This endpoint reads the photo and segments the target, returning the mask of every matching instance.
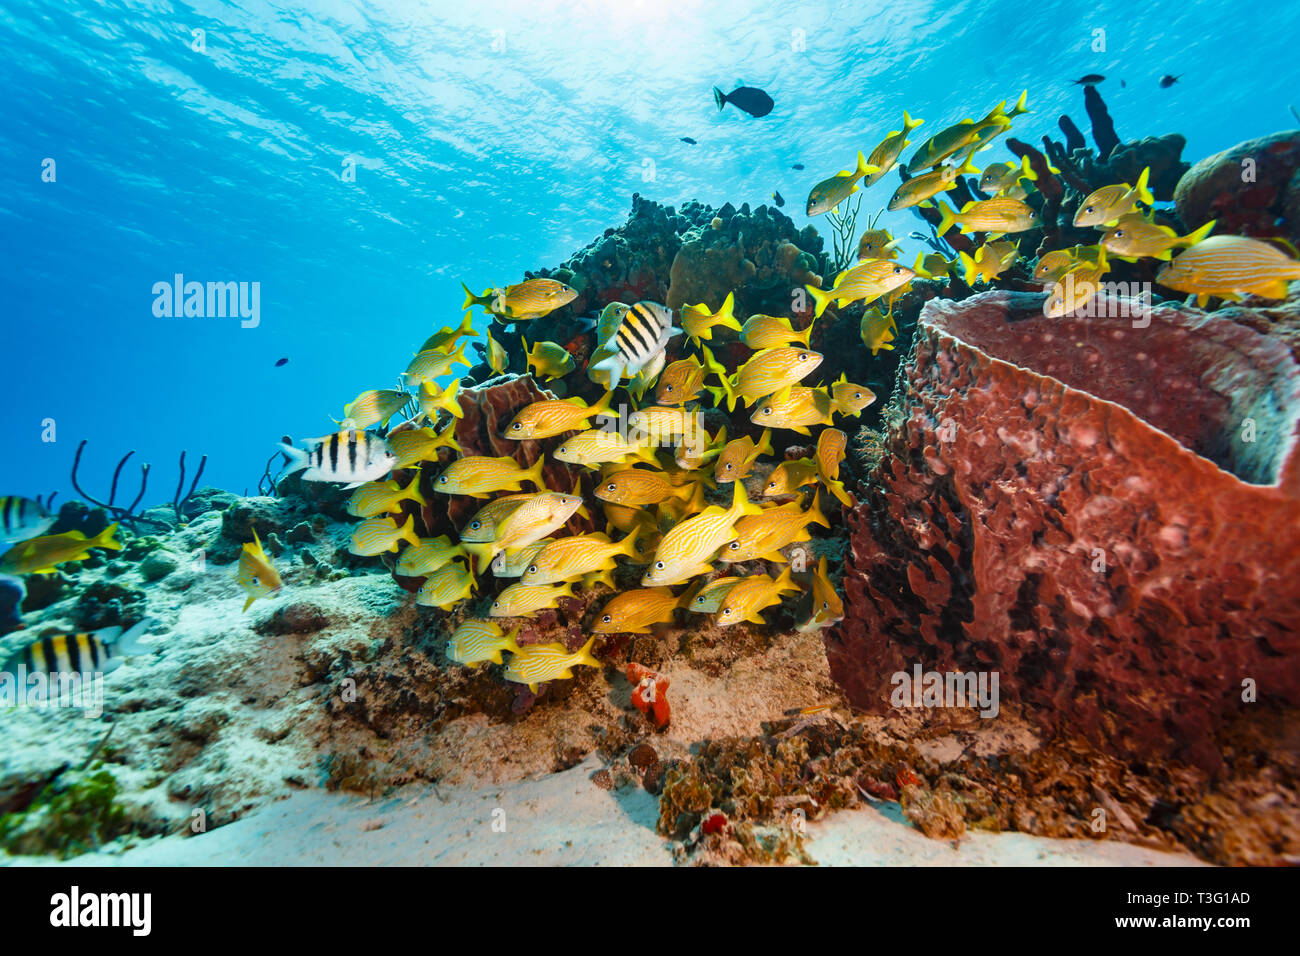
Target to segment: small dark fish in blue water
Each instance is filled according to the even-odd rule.
[[[1100,74],[1088,74],[1072,82],[1076,85],[1094,85],[1105,80],[1105,76]]]
[[[1162,88],[1168,88],[1175,84],[1181,75],[1168,75],[1168,74],[1161,77],[1158,85]]]
[[[1126,88],[1126,81],[1122,79],[1121,80],[1121,88]]]
[[[800,163],[792,164],[791,169],[799,171],[803,171],[805,168],[804,164]]]
[[[755,117],[761,117],[770,113],[774,106],[774,101],[765,91],[752,87],[740,86],[729,94],[725,94],[718,88],[714,86],[713,93],[719,111],[729,102],[733,105]]]
[[[289,359],[286,357],[280,359],[275,363],[275,367],[282,367],[288,364]]]
[[[697,141],[690,137],[682,137],[680,142],[686,143],[692,145],[696,145]]]
[[[779,191],[774,191],[772,194],[772,198],[775,203],[779,207],[784,206],[785,202]]]

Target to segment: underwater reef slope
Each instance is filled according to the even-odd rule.
[[[1096,317],[1044,319],[1041,295],[990,291],[958,303],[936,300],[926,305],[892,410],[893,421],[866,483],[868,498],[849,517],[851,542],[845,577],[846,619],[827,641],[832,672],[855,704],[880,713],[888,704],[888,675],[918,658],[931,670],[995,668],[1003,690],[1047,734],[1069,728],[1123,755],[1177,757],[1218,773],[1225,769],[1216,736],[1226,725],[1265,710],[1300,706],[1300,373],[1286,343],[1232,317],[1161,305],[1139,320],[1120,300],[1105,301]]]

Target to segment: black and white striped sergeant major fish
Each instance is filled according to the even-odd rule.
[[[18,666],[22,665],[28,673],[69,674],[109,673],[121,664],[126,657],[148,653],[151,649],[140,641],[154,623],[155,619],[145,619],[124,632],[120,625],[85,633],[48,635],[31,642],[8,659],[0,671],[16,675]]]
[[[2,496],[0,501],[0,541],[6,544],[14,544],[43,534],[56,521],[56,516],[50,514],[40,502],[27,498],[15,496]]]
[[[615,388],[622,378],[634,378],[643,370],[658,365],[661,369],[668,340],[682,332],[679,328],[673,327],[673,312],[662,304],[641,300],[628,309],[605,342],[598,343],[598,350],[606,353],[606,357],[591,366],[593,380],[599,381],[595,374],[608,375],[607,388]]]
[[[345,483],[345,488],[355,488],[366,482],[382,479],[394,467],[397,457],[385,440],[369,432],[356,430],[344,430],[324,437],[302,440],[304,448],[300,449],[283,442],[279,445],[291,461],[275,480],[277,484],[287,476],[301,471],[303,480],[339,482]]]

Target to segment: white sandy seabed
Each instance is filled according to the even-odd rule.
[[[107,679],[115,684],[105,719],[114,721],[112,769],[126,806],[171,822],[169,836],[120,838],[102,851],[69,859],[71,865],[187,866],[192,865],[490,865],[667,866],[681,859],[674,843],[657,834],[658,799],[639,787],[600,788],[591,778],[602,766],[589,725],[629,712],[627,683],[619,676],[588,675],[583,695],[533,710],[523,720],[501,724],[475,713],[453,720],[438,734],[412,733],[404,742],[423,765],[436,768],[437,785],[416,779],[371,798],[318,786],[321,752],[347,741],[373,749],[389,743],[329,724],[321,699],[331,692],[305,663],[403,640],[423,612],[383,574],[320,580],[291,552],[281,556],[286,591],[245,614],[231,565],[193,570],[184,559],[219,533],[220,517],[204,515],[169,541],[181,564],[159,582],[145,582],[131,569],[112,579],[147,591],[159,651],[147,659],[133,659]],[[896,804],[880,803],[806,823],[805,849],[819,865],[1200,865],[1197,859],[1112,841],[1062,840],[1012,833],[969,832],[959,843],[928,839],[903,818]],[[819,636],[790,634],[773,640],[761,651],[710,671],[669,658],[673,723],[653,743],[664,756],[684,755],[702,739],[755,734],[791,706],[807,706],[833,693]],[[0,714],[0,783],[42,778],[84,760],[104,734],[105,723],[70,714],[21,708]],[[306,600],[330,622],[310,635],[266,636],[253,628],[279,608]],[[194,804],[205,804],[221,823],[198,835],[182,835]],[[552,754],[561,743],[589,756],[557,773]],[[346,543],[346,526],[335,526],[316,541],[317,555]],[[39,615],[39,626],[66,625],[72,608],[66,602]],[[0,856],[3,865],[59,865],[53,857]]]

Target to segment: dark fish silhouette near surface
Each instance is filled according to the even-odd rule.
[[[696,145],[697,141],[690,137],[681,137],[681,142],[686,143],[692,145]]]
[[[772,194],[772,198],[775,203],[779,207],[784,206],[785,202],[779,191],[774,191]]]
[[[800,163],[792,164],[791,169],[799,171],[803,171],[805,168],[804,164]]]
[[[1181,75],[1168,75],[1168,74],[1161,77],[1158,85],[1162,88],[1169,88],[1177,82]]]
[[[287,357],[281,358],[275,362],[275,367],[283,367],[288,363],[289,359]]]
[[[1094,85],[1105,80],[1105,76],[1100,74],[1088,74],[1072,82],[1076,85]]]
[[[720,111],[728,102],[755,117],[761,117],[770,113],[774,106],[774,101],[766,92],[760,89],[746,86],[739,86],[729,94],[725,94],[717,87],[713,88],[714,98]]]

